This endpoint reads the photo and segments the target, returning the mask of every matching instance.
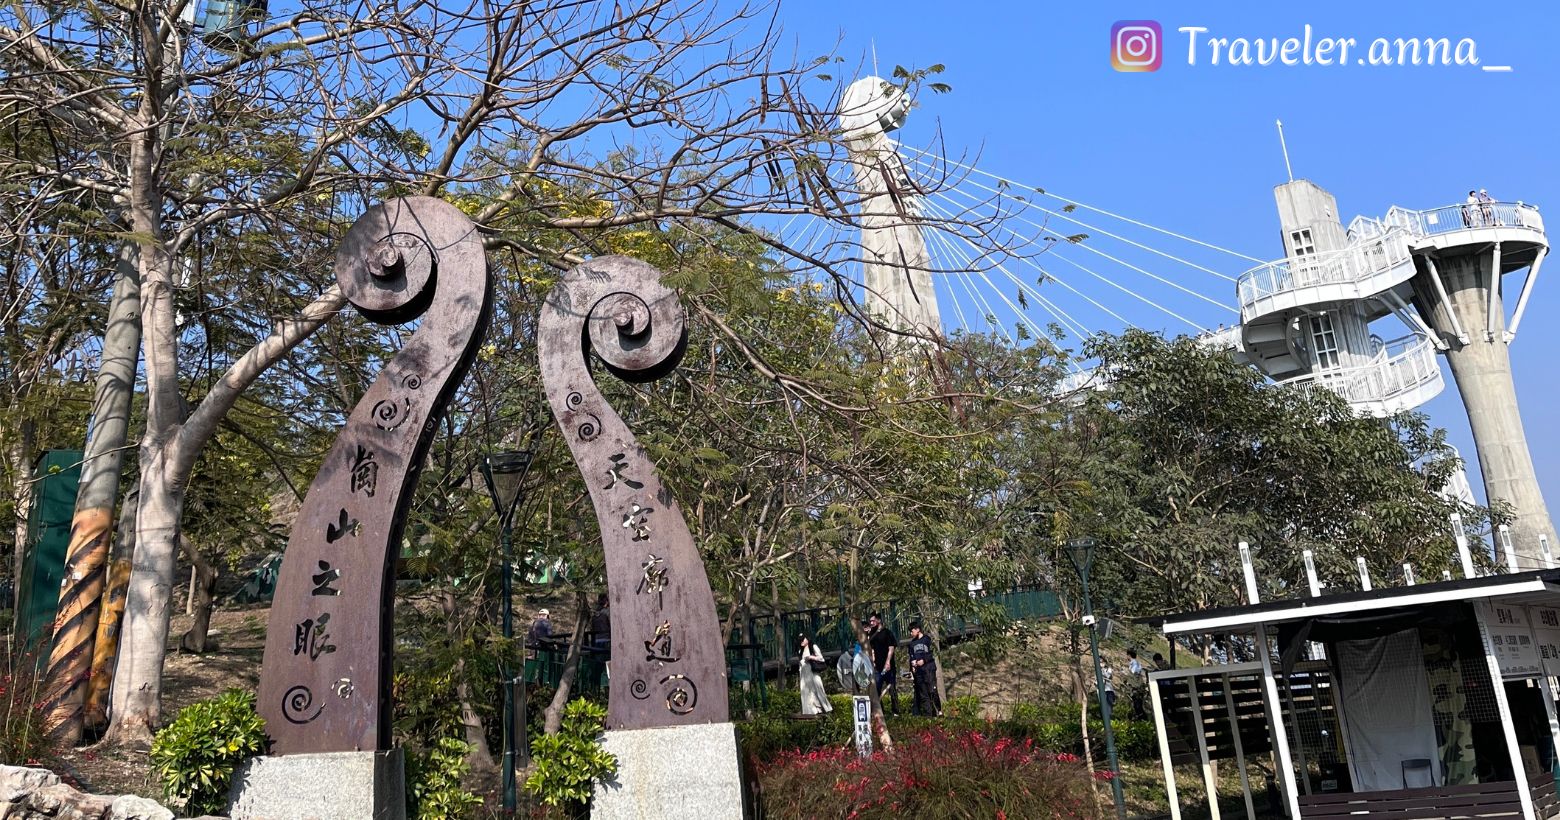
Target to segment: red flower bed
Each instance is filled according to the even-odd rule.
[[[1031,742],[989,737],[978,731],[953,733],[931,728],[898,741],[893,752],[878,752],[864,759],[852,749],[834,747],[804,752],[786,752],[758,767],[758,777],[766,818],[777,820],[826,817],[853,820],[910,817],[1027,819],[1032,818],[1093,818],[1098,816],[1087,770],[1072,756],[1038,752]]]

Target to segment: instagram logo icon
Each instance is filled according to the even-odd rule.
[[[1111,60],[1113,68],[1119,72],[1151,72],[1160,68],[1162,61],[1161,43],[1163,30],[1157,21],[1147,20],[1117,21],[1111,28]]]

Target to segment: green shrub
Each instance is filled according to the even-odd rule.
[[[1082,735],[1079,723],[1075,720],[1070,722],[1047,722],[1035,725],[1031,736],[1039,747],[1052,752],[1082,754]]]
[[[1112,721],[1119,759],[1130,761],[1144,761],[1157,760],[1159,752],[1157,732],[1153,721]]]
[[[1016,704],[1012,707],[1009,720],[1022,724],[1037,724],[1045,721],[1044,710],[1039,705],[1025,702]]]
[[[470,810],[482,805],[482,798],[462,788],[462,782],[469,768],[466,758],[472,747],[458,737],[446,736],[436,741],[431,748],[408,755],[408,814],[419,820],[437,820],[467,816]]]
[[[525,788],[546,805],[581,811],[588,805],[594,784],[611,776],[617,770],[617,759],[596,743],[606,716],[606,708],[588,700],[576,699],[570,701],[565,708],[561,729],[556,735],[540,735],[532,741],[533,772],[525,780]]]
[[[818,749],[828,746],[842,746],[851,742],[853,729],[851,696],[845,695],[832,695],[829,699],[834,708],[830,713],[811,719],[797,719],[793,716],[799,709],[799,697],[792,701],[793,708],[775,698],[771,699],[769,708],[751,720],[738,723],[739,744],[745,756],[756,762],[768,761],[785,751]]]
[[[982,709],[980,697],[972,695],[950,698],[945,705],[944,712],[951,717],[964,720],[979,720],[982,716]]]
[[[469,768],[466,757],[471,747],[464,740],[465,727],[461,720],[460,704],[454,695],[457,685],[453,669],[421,664],[398,672],[393,677],[395,704],[395,740],[405,750],[407,771],[408,815],[413,818],[455,818],[467,813],[470,808],[481,804],[481,798],[461,787]]]
[[[182,710],[174,721],[155,735],[151,750],[151,761],[167,796],[173,800],[182,800],[186,813],[192,816],[221,813],[226,810],[229,786],[234,771],[248,759],[266,753],[269,743],[262,719],[255,710],[255,694],[237,689],[231,689],[214,699],[195,703]]]

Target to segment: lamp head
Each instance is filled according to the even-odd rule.
[[[532,453],[525,451],[506,451],[488,455],[484,461],[483,472],[489,493],[500,516],[507,517],[511,512],[520,495],[523,484],[533,458]]]
[[[1081,537],[1069,540],[1066,545],[1067,554],[1075,569],[1082,578],[1087,578],[1092,564],[1094,549],[1097,543],[1096,539],[1089,537]]]

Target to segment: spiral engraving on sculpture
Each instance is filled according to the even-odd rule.
[[[697,704],[698,697],[697,688],[687,676],[678,674],[668,676],[660,682],[663,686],[672,681],[679,681],[666,696],[667,707],[673,714],[684,715],[691,713]]]
[[[601,534],[613,618],[614,678],[624,683],[609,690],[607,730],[637,729],[729,720],[726,687],[706,685],[702,697],[694,681],[722,680],[726,658],[707,574],[686,523],[644,448],[598,388],[596,363],[626,382],[648,382],[672,372],[683,356],[687,340],[685,316],[675,293],[662,282],[660,270],[640,260],[618,256],[593,259],[566,272],[544,304],[538,328],[538,350],[547,399],[575,462],[585,478]],[[656,584],[645,585],[644,542],[654,536]],[[657,630],[676,623],[675,640]],[[653,530],[647,516],[655,514]]]
[[[469,217],[450,203],[427,197],[406,197],[375,206],[356,221],[338,246],[334,268],[341,293],[368,322],[396,326],[417,320],[416,329],[358,399],[303,499],[284,555],[269,620],[258,704],[276,755],[391,748],[393,643],[393,594],[387,594],[417,482],[439,422],[475,356],[490,315],[492,296],[482,241]],[[298,652],[298,624],[325,620],[365,639],[337,640],[337,651],[318,654]],[[318,719],[328,704],[331,718]]]
[[[313,710],[312,714],[308,712],[313,704],[313,698],[312,691],[306,686],[298,685],[287,690],[283,697],[283,715],[285,719],[292,723],[300,725],[308,723],[319,717],[323,710],[323,704]]]
[[[576,429],[576,434],[581,441],[588,442],[594,440],[601,433],[601,419],[593,413],[584,412],[585,419],[579,423]],[[571,392],[565,400],[565,404],[569,411],[578,411],[585,398],[578,392]]]
[[[385,431],[394,431],[405,421],[410,412],[410,398],[403,398],[399,403],[392,400],[382,400],[376,403],[372,409],[371,415],[375,422],[376,426]]]

